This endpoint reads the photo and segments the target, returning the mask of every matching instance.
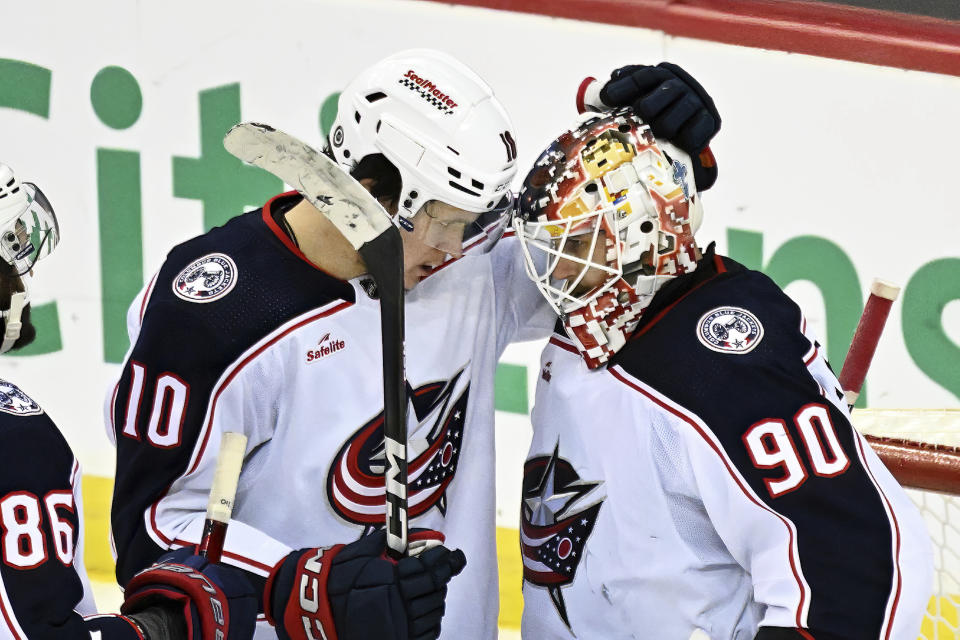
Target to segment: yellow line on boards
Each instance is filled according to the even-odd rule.
[[[113,479],[85,474],[82,479],[82,492],[84,524],[84,563],[91,580],[106,582],[113,582],[115,565],[109,542],[110,520],[110,510],[113,486]]]

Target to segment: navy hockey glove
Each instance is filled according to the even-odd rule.
[[[386,535],[381,530],[346,545],[336,545],[327,549],[302,549],[289,554],[271,573],[264,594],[267,618],[276,628],[278,636],[283,640],[305,640],[323,636],[331,640],[430,640],[439,636],[447,587],[450,579],[461,572],[466,563],[463,552],[442,547],[443,536],[439,532],[419,529],[410,532],[411,546],[429,539],[435,544],[418,554],[394,560],[385,556]]]
[[[677,64],[662,62],[656,66],[631,65],[616,69],[600,92],[601,100],[611,107],[629,106],[648,124],[656,137],[668,140],[689,154],[694,164],[694,177],[699,191],[704,191],[713,185],[717,176],[716,164],[708,144],[720,129],[721,119],[713,100],[701,84]]]
[[[165,554],[153,565],[135,575],[126,586],[125,597],[121,612],[133,619],[146,629],[148,638],[186,638],[190,640],[205,640],[209,638],[223,638],[227,640],[248,640],[253,637],[258,607],[257,595],[249,582],[240,570],[228,566],[209,563],[206,558],[194,555],[196,549],[187,547]],[[181,631],[168,634],[174,627],[179,627]]]

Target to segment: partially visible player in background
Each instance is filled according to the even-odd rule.
[[[508,218],[517,153],[513,124],[488,85],[463,63],[437,51],[415,50],[390,56],[361,73],[342,93],[328,152],[381,202],[400,227],[404,245],[407,380],[409,388],[409,515],[411,524],[447,544],[395,563],[383,557],[384,500],[380,315],[376,292],[358,255],[327,219],[296,192],[278,195],[258,211],[237,216],[222,226],[173,248],[159,272],[130,308],[128,319],[132,348],[109,402],[109,424],[119,452],[112,518],[120,584],[168,549],[198,543],[220,431],[242,431],[250,439],[223,560],[245,570],[263,593],[259,637],[304,638],[322,633],[344,640],[367,638],[428,638],[441,637],[469,640],[496,638],[498,599],[494,514],[494,379],[497,360],[509,342],[548,335],[556,319],[525,274],[516,239],[497,241]],[[683,83],[665,86],[659,67],[637,67],[627,76],[656,74],[652,86],[622,93],[640,98],[660,88],[670,96],[657,106],[665,113],[681,111],[677,127],[693,118],[707,142],[720,122],[702,123],[697,94]],[[302,584],[311,584],[312,599],[303,599]]]
[[[513,224],[527,256],[529,273],[561,320],[543,353],[532,419],[535,433],[524,470],[521,523],[525,638],[687,638],[779,640],[916,639],[932,585],[932,552],[924,523],[910,499],[852,425],[840,386],[797,305],[766,276],[716,254],[712,243],[702,252],[694,237],[702,218],[700,196],[687,153],[660,139],[629,109],[595,116],[553,141],[526,177]]]
[[[148,568],[138,578],[138,585],[128,593],[124,608],[128,615],[98,615],[83,563],[83,529],[80,467],[65,439],[45,411],[14,383],[0,378],[0,618],[0,639],[31,640],[99,637],[108,640],[163,640],[169,638],[209,639],[219,629],[231,640],[251,638],[255,618],[249,586],[239,572],[226,567],[207,567],[201,559],[181,553],[164,564]],[[9,166],[0,163],[0,305],[2,338],[0,353],[12,352],[33,342],[37,332],[30,319],[31,279],[36,261],[52,252],[59,242],[59,224],[50,203],[35,184],[19,181]]]

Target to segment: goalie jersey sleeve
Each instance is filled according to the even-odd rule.
[[[853,429],[838,383],[796,305],[765,276],[710,253],[695,275],[651,309],[627,348],[621,352],[609,372],[636,391],[643,415],[657,414],[682,438],[676,457],[687,461],[690,480],[720,539],[752,579],[755,601],[763,607],[760,626],[808,630],[815,638],[914,638],[930,593],[932,558],[926,529],[915,507],[863,438]]]
[[[121,585],[168,549],[198,543],[222,431],[239,431],[248,436],[247,457],[271,438],[277,407],[261,391],[268,383],[273,389],[283,381],[268,378],[272,344],[303,317],[332,305],[350,306],[354,289],[310,265],[277,227],[270,208],[298,201],[300,197],[285,195],[272,200],[262,210],[238,216],[222,226],[174,248],[156,276],[132,306],[128,318],[132,346],[108,404],[108,427],[117,445],[117,468],[112,511],[112,529],[117,555],[117,578]],[[270,568],[290,551],[286,546],[259,530],[236,520],[231,523],[224,550],[224,561],[249,572],[253,583],[262,586]]]
[[[94,613],[93,600],[83,565],[80,477],[79,466],[67,443],[53,422],[40,406],[14,384],[0,380],[0,574],[0,637],[20,640],[40,638],[90,638],[82,615]]]

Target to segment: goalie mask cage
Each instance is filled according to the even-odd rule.
[[[926,640],[960,639],[960,409],[865,409],[853,411],[853,424],[865,436],[892,473],[906,490],[923,515],[933,544],[935,570],[933,591],[922,626],[917,637]]]

